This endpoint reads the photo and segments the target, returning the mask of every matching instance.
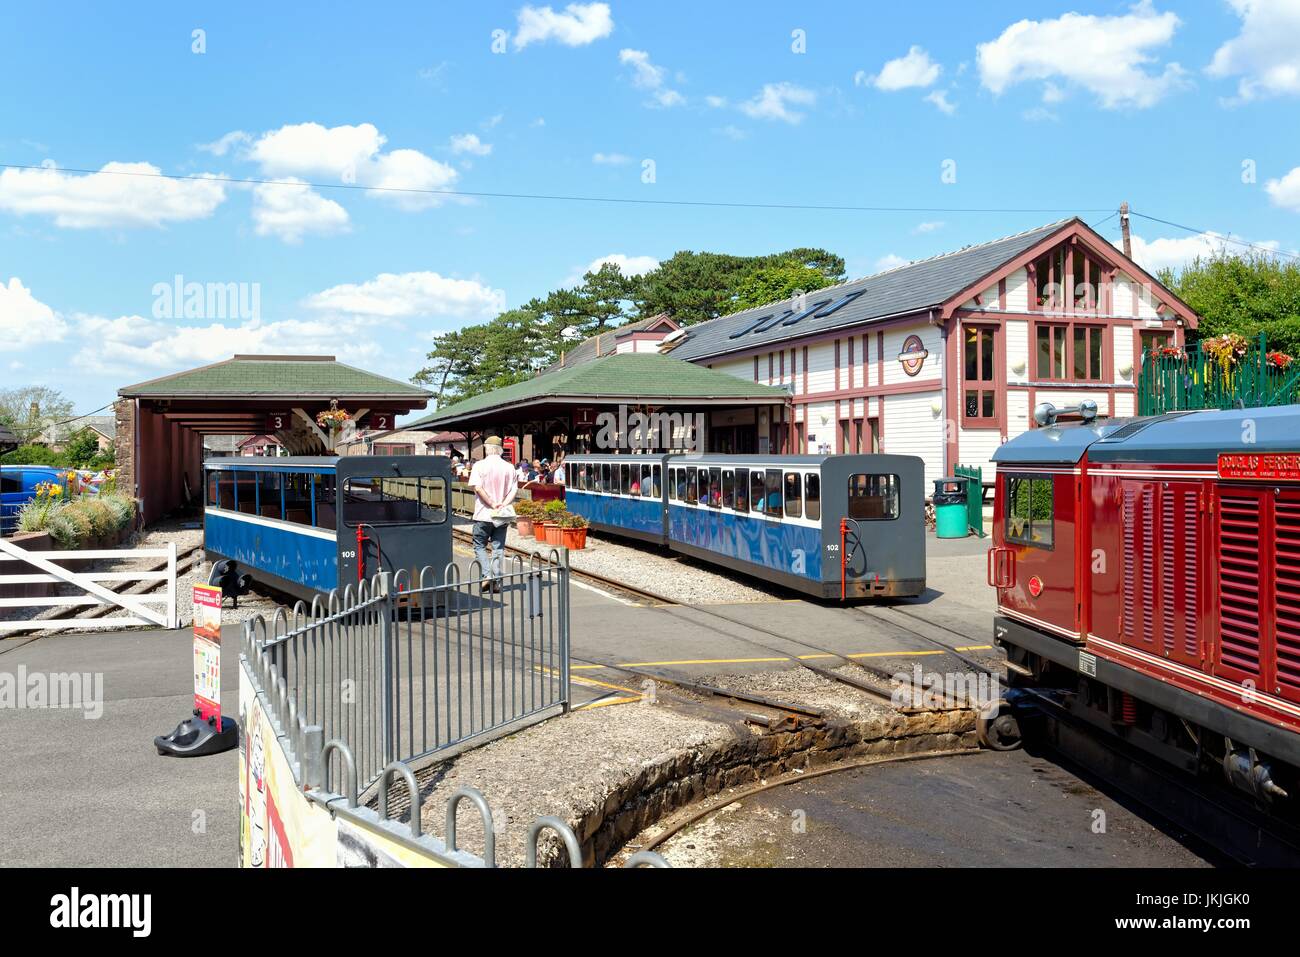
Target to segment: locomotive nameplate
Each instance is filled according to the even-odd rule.
[[[1287,452],[1283,453],[1220,453],[1218,457],[1218,472],[1221,479],[1276,481],[1300,481],[1300,452]]]

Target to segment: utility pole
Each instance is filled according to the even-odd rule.
[[[1122,234],[1122,246],[1124,254],[1127,258],[1132,258],[1130,228],[1129,205],[1127,201],[1122,202],[1119,210]]]

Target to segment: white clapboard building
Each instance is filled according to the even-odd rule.
[[[837,453],[880,451],[921,456],[928,481],[950,473],[956,464],[983,466],[987,480],[994,473],[989,457],[1002,442],[1032,427],[1032,410],[1041,401],[1068,408],[1085,399],[1096,401],[1101,416],[1130,416],[1136,412],[1136,384],[1144,348],[1183,347],[1185,330],[1197,326],[1197,316],[1185,303],[1080,219],[1074,218],[898,267],[878,274],[691,326],[665,338],[658,348],[672,356],[791,392],[791,404],[765,421],[734,429],[738,446],[717,451]],[[711,445],[739,422],[710,421]]]

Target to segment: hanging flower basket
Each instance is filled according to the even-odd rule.
[[[330,401],[330,408],[317,414],[316,419],[317,425],[333,434],[341,431],[345,424],[352,420],[351,414],[345,409],[339,407],[336,399]]]

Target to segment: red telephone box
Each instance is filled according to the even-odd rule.
[[[507,437],[503,439],[503,450],[502,457],[513,464],[517,463],[517,450],[518,440],[514,437]]]

